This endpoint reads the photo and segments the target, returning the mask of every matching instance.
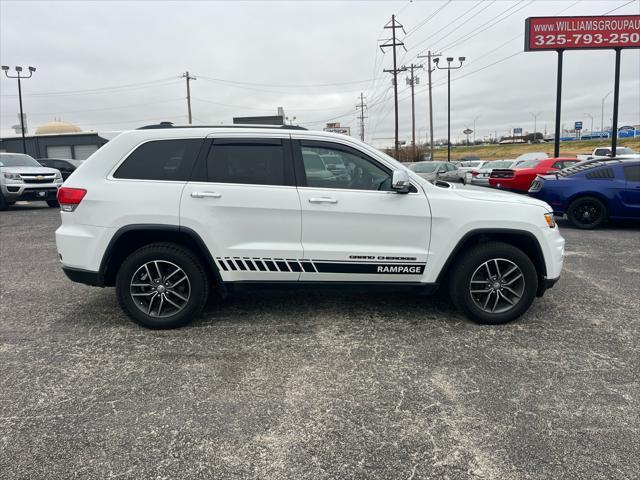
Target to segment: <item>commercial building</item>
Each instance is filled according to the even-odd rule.
[[[109,140],[100,136],[95,132],[83,132],[78,126],[65,122],[56,121],[44,124],[37,129],[34,135],[25,136],[26,153],[35,158],[50,158],[83,160],[87,158]],[[23,153],[22,137],[18,136],[0,138],[0,152]]]

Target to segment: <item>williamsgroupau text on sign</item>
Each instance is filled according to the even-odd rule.
[[[525,51],[572,49],[601,49],[624,48],[640,48],[640,15],[621,15],[619,16],[550,17],[531,17],[526,19],[525,28]]]

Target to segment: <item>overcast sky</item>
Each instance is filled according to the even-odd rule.
[[[298,124],[316,129],[328,121],[340,121],[358,135],[355,106],[362,91],[367,99],[366,141],[382,147],[393,143],[393,99],[390,75],[381,71],[392,66],[391,51],[383,55],[377,45],[389,32],[382,29],[394,12],[408,34],[402,36],[409,53],[400,53],[401,64],[420,63],[416,56],[430,49],[451,57],[466,56],[464,67],[452,73],[452,138],[463,138],[462,130],[476,121],[476,136],[505,135],[512,126],[533,131],[533,112],[538,114],[538,131],[554,131],[556,54],[552,52],[523,52],[524,19],[530,16],[573,15],[602,15],[621,6],[613,14],[640,14],[640,1],[616,0],[416,1],[306,2],[141,1],[66,2],[0,1],[0,59],[2,64],[38,67],[32,78],[23,82],[24,106],[30,131],[53,118],[75,123],[85,130],[124,130],[163,120],[186,124],[187,117],[185,81],[179,76],[187,70],[198,78],[191,85],[194,123],[214,124],[231,123],[233,116],[275,114],[279,105]],[[567,128],[580,119],[589,130],[593,115],[596,129],[600,124],[602,98],[613,89],[614,51],[570,51],[565,54],[562,121]],[[619,125],[640,124],[640,50],[623,50]],[[18,118],[17,81],[1,78],[0,129],[3,136],[11,135]],[[446,71],[434,72],[434,120],[436,137],[446,137]],[[416,90],[416,131],[423,142],[428,132],[426,72],[419,72],[420,84]],[[411,138],[410,94],[403,75],[399,79],[401,140]],[[612,94],[605,102],[604,123],[610,125]]]

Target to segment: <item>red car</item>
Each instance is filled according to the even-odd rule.
[[[519,164],[516,168],[510,169],[493,169],[489,178],[489,185],[495,188],[523,192],[527,192],[532,182],[536,176],[554,172],[561,169],[566,168],[580,161],[575,158],[549,158],[545,159],[531,160]]]

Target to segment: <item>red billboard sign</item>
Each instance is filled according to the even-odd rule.
[[[640,48],[640,15],[617,15],[615,16],[580,16],[558,17],[531,17],[526,19],[525,26],[525,51],[536,51],[568,49],[602,49],[625,48]]]

